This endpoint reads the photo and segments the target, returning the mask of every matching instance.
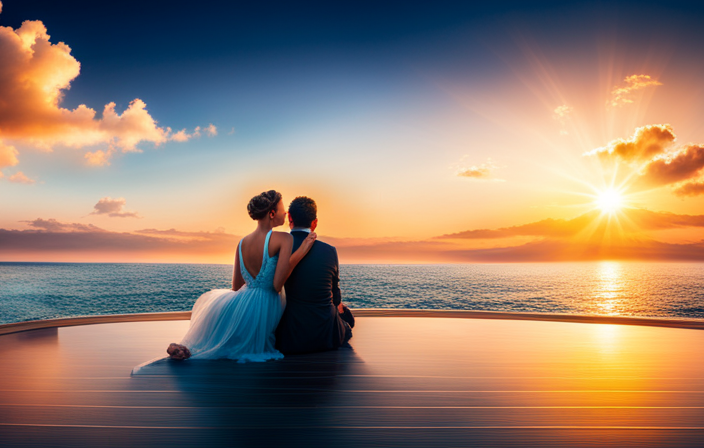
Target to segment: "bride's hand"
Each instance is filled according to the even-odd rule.
[[[298,248],[291,256],[289,261],[290,267],[289,275],[298,264],[306,255],[313,245],[317,237],[317,234],[313,232],[309,232],[311,233],[303,240]]]
[[[317,238],[317,234],[314,232],[310,232],[310,233],[304,240],[301,244],[300,248],[306,253],[308,252],[314,243]]]

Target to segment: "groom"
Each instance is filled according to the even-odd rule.
[[[347,343],[352,335],[351,329],[354,325],[354,318],[348,308],[342,304],[339,283],[339,267],[336,249],[332,246],[316,240],[310,250],[293,271],[285,284],[286,300],[286,308],[276,331],[276,348],[285,354],[316,352],[335,349]],[[315,230],[317,223],[317,206],[312,199],[305,197],[296,197],[289,206],[289,221],[294,242],[292,251],[295,251],[310,232]]]

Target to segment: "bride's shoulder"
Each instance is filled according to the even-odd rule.
[[[291,240],[292,242],[293,238],[290,233],[286,232],[278,231],[273,231],[272,234],[271,238],[274,240],[282,242]]]
[[[283,247],[287,244],[292,244],[293,240],[291,235],[286,232],[281,232],[275,231],[271,233],[270,244],[270,251],[277,252]]]
[[[252,234],[251,233],[247,235],[246,235],[239,240],[238,245],[239,247],[245,241],[249,241],[251,237]]]

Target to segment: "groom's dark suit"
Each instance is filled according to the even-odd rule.
[[[276,331],[276,348],[284,353],[304,353],[336,349],[345,343],[351,336],[351,328],[340,316],[336,307],[341,301],[339,282],[339,267],[336,249],[332,246],[316,240],[310,250],[293,271],[285,284],[286,300],[286,308]],[[309,233],[302,231],[291,231],[294,240],[293,251],[297,250]]]

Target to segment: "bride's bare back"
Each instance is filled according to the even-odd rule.
[[[245,267],[252,277],[256,277],[261,269],[263,258],[263,253],[266,237],[266,233],[256,231],[244,237],[240,243]],[[272,232],[270,240],[268,255],[272,257],[280,252],[283,241],[282,236],[287,234],[280,232]]]

